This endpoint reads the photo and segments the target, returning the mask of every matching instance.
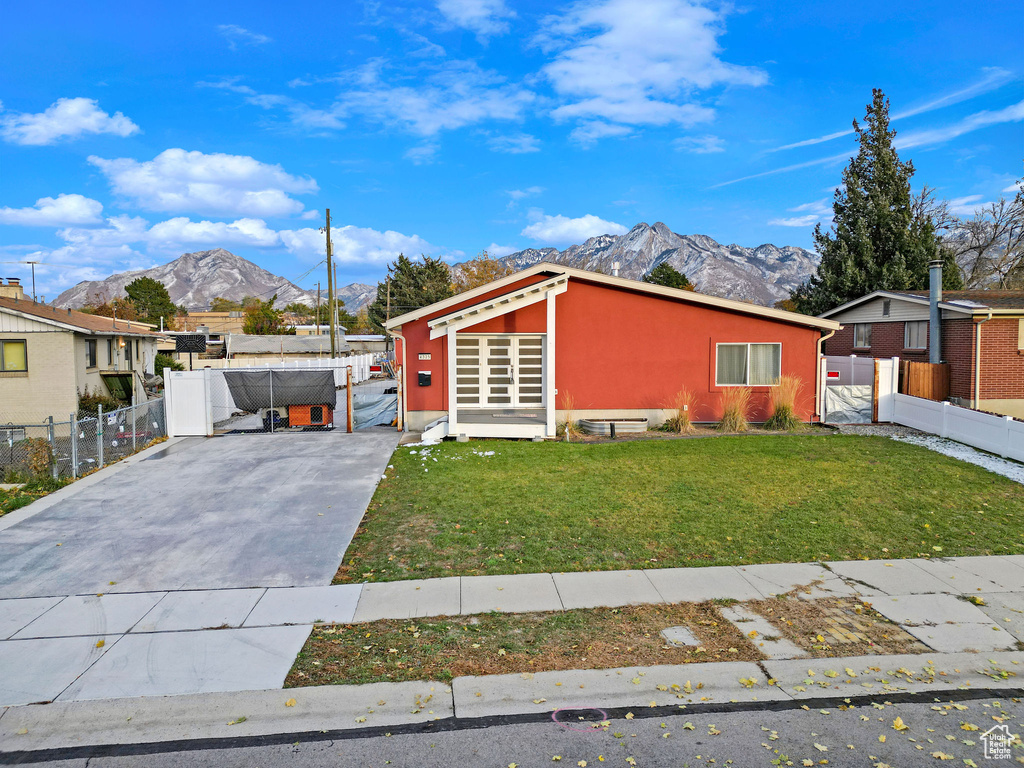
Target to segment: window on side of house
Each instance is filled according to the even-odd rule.
[[[882,312],[883,316],[887,317],[890,315],[891,301],[892,300],[886,299],[883,302],[883,310]]]
[[[113,367],[115,363],[114,348],[114,342],[113,338],[108,338],[106,342],[107,344],[107,356],[108,366]]]
[[[716,345],[716,385],[721,386],[766,386],[775,385],[781,374],[781,343],[723,343]]]
[[[86,362],[87,368],[93,368],[97,367],[97,339],[87,339],[85,342],[85,346]]]
[[[858,323],[854,325],[854,348],[870,348],[871,344],[871,329],[872,327],[870,323]]]
[[[129,371],[133,369],[133,363],[132,346],[133,342],[132,339],[128,339],[125,343],[126,343],[125,352],[125,359],[126,367]]]
[[[137,361],[140,359],[141,349],[141,340],[137,339],[135,341],[135,357]]]
[[[4,340],[0,342],[0,372],[27,372],[27,342],[24,340]]]
[[[907,349],[923,349],[927,348],[928,321],[912,321],[905,323],[905,340],[904,347]]]

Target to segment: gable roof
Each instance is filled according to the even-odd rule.
[[[740,301],[711,296],[693,291],[686,291],[630,279],[610,276],[546,262],[542,262],[537,265],[433,304],[409,312],[392,319],[385,324],[388,329],[393,329],[426,316],[452,308],[530,277],[548,275],[565,277],[615,288],[648,294],[712,308],[767,318],[793,324],[809,326],[825,330],[838,330],[841,323],[826,319],[762,306]]]
[[[1004,314],[1024,314],[1024,291],[988,290],[970,290],[968,291],[944,291],[939,306],[943,310],[971,315]],[[878,298],[886,298],[926,306],[930,303],[929,290],[899,292],[879,290],[852,300],[819,315],[822,318],[829,318]]]
[[[136,321],[130,321],[89,314],[69,309],[60,309],[53,306],[26,300],[0,297],[0,312],[18,315],[66,330],[97,335],[157,336],[154,326]]]

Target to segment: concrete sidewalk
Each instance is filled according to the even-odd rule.
[[[916,560],[890,560],[448,578],[333,586],[148,592],[0,600],[0,705],[279,688],[316,622],[352,623],[386,619],[501,612],[557,611],[581,608],[731,599],[743,601],[796,591],[799,598],[860,596],[931,649],[944,652],[1012,650],[1024,641],[1024,555]],[[965,597],[981,598],[985,605],[972,605]]]

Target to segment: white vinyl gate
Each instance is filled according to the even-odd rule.
[[[821,359],[821,369],[823,421],[827,423],[853,423],[892,422],[895,406],[895,395],[898,391],[899,358],[886,359],[851,356],[828,356]]]

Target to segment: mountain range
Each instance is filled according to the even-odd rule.
[[[601,235],[560,251],[555,248],[526,249],[498,259],[518,271],[544,261],[610,274],[618,261],[620,277],[640,279],[665,261],[688,277],[699,292],[766,305],[784,298],[811,275],[820,260],[816,253],[797,247],[766,244],[753,248],[721,244],[706,235],[682,235],[672,232],[662,221],[654,224],[639,223],[623,236]],[[266,299],[277,293],[277,308],[295,301],[313,306],[316,295],[222,248],[184,254],[173,261],[155,268],[118,273],[99,281],[84,281],[61,293],[53,303],[60,307],[78,308],[97,298],[107,301],[124,295],[124,286],[142,276],[162,282],[174,303],[196,309],[207,308],[216,296],[239,302],[248,295]],[[354,314],[369,305],[376,297],[376,286],[354,282],[337,290],[348,311]],[[457,273],[461,265],[454,264],[451,269]]]
[[[615,261],[620,263],[619,273],[621,277],[639,280],[665,261],[686,276],[699,292],[768,306],[788,297],[791,290],[806,281],[821,260],[817,254],[799,247],[764,244],[754,248],[721,244],[706,235],[681,235],[671,231],[662,221],[651,225],[641,222],[622,236],[600,235],[561,251],[554,248],[526,249],[498,259],[516,270],[524,269],[542,261],[546,261],[582,269],[612,274]]]

